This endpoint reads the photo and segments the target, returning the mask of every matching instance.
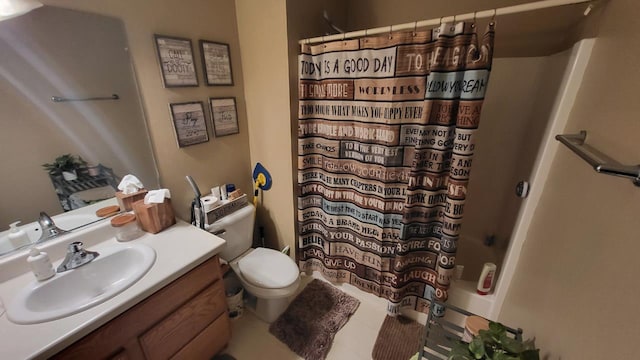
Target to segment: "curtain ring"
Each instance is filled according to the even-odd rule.
[[[453,18],[453,22],[451,28],[450,26],[450,31],[453,32],[455,31],[456,15],[454,15]]]
[[[497,9],[494,8],[494,12],[491,19],[490,26],[491,26],[495,25],[495,21],[497,13]]]
[[[475,28],[476,27],[477,11],[474,11],[473,18],[471,26],[471,28]]]
[[[415,21],[414,24],[414,30],[412,35],[413,35],[414,38],[417,34],[417,22],[419,21]]]
[[[442,28],[443,18],[445,17],[440,17],[439,21],[439,25],[438,28],[434,31],[437,33],[441,32],[440,31],[441,26]]]
[[[390,25],[388,38],[391,39],[393,39],[392,33],[392,29],[393,25]]]
[[[346,37],[346,32],[341,33],[343,34],[343,36],[342,40],[345,41]]]

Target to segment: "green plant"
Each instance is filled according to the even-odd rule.
[[[450,360],[539,360],[539,349],[536,349],[535,344],[533,339],[522,342],[507,335],[506,329],[502,324],[494,322],[489,322],[489,330],[480,330],[479,335],[474,337],[470,343],[460,341],[453,346],[448,358]]]
[[[73,155],[69,154],[64,154],[56,158],[53,163],[46,163],[42,165],[47,172],[52,175],[56,175],[61,173],[62,171],[71,172],[81,167],[85,167],[88,163],[79,156],[77,157]]]

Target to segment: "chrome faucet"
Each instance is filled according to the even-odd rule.
[[[89,251],[82,248],[83,244],[82,242],[73,242],[69,244],[65,258],[61,264],[57,269],[58,274],[59,273],[80,267],[94,260],[99,256],[98,252]]]
[[[69,233],[69,231],[64,230],[57,227],[51,217],[44,212],[40,212],[40,215],[38,221],[42,233],[40,237],[36,243],[40,243],[58,236]]]

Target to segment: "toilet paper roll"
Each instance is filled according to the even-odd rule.
[[[215,197],[219,198],[220,200],[221,196],[220,187],[218,186],[211,188],[211,194]]]
[[[208,195],[208,196],[201,197],[201,199],[205,212],[208,212],[212,210],[220,204],[220,199],[212,195]]]

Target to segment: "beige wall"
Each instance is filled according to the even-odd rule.
[[[265,228],[266,245],[276,248],[291,247],[293,257],[295,246],[295,213],[296,171],[294,165],[297,131],[297,40],[330,30],[322,19],[322,10],[327,9],[332,16],[342,21],[346,20],[344,6],[338,1],[320,2],[311,0],[297,1],[274,0],[264,1],[236,0],[236,8],[242,55],[250,133],[251,163],[261,162],[270,172],[274,180],[272,189],[264,193],[257,215],[258,221],[257,225]]]
[[[640,317],[637,307],[640,285],[637,279],[640,269],[637,257],[640,247],[637,237],[637,215],[640,211],[640,191],[629,180],[597,174],[582,160],[565,148],[561,148],[555,159],[523,249],[515,275],[500,316],[500,321],[525,328],[525,336],[535,336],[543,354],[550,359],[633,359],[638,357],[635,345],[640,336]],[[635,86],[640,80],[639,50],[640,36],[636,26],[640,3],[633,0],[610,1],[603,15],[599,33],[586,73],[567,127],[567,132],[588,131],[587,142],[623,163],[637,164],[640,156],[637,145],[640,123],[637,119],[640,109]]]
[[[234,183],[246,192],[251,193],[251,168],[248,143],[249,135],[244,99],[243,78],[234,4],[234,0],[185,0],[181,1],[159,0],[151,2],[139,0],[84,1],[71,0],[44,0],[45,4],[93,12],[118,17],[124,22],[134,65],[137,75],[160,175],[161,184],[171,190],[174,209],[179,217],[188,220],[190,203],[193,195],[185,179],[185,175],[192,175],[205,194],[215,184]],[[153,40],[153,33],[188,38],[192,40],[200,87],[167,89],[163,88]],[[210,142],[180,149],[177,145],[169,113],[168,103],[203,100],[209,128]],[[202,69],[198,44],[199,39],[228,43],[230,47],[234,81],[234,86],[209,87],[203,84]],[[209,97],[222,97],[235,96],[238,108],[240,134],[218,138],[214,138],[206,103]]]
[[[497,30],[495,56],[500,57],[533,56],[549,55],[568,48],[574,43],[576,39],[574,28],[582,28],[582,11],[587,5],[577,5],[575,6],[566,6],[526,13],[509,15],[497,18]],[[347,26],[351,30],[356,30],[386,26],[461,14],[469,13],[537,1],[538,0],[486,0],[430,1],[426,2],[422,0],[348,0],[348,12],[349,16]],[[483,29],[488,19],[478,21],[479,29]],[[595,18],[597,11],[593,11],[591,18]]]
[[[245,94],[247,101],[247,113],[249,120],[251,163],[261,162],[271,174],[273,179],[272,189],[263,193],[257,212],[257,225],[264,227],[266,245],[275,248],[281,248],[287,245],[293,246],[293,204],[291,194],[292,190],[290,144],[288,71],[285,0],[260,1],[238,0],[236,6],[243,68],[245,76]]]

